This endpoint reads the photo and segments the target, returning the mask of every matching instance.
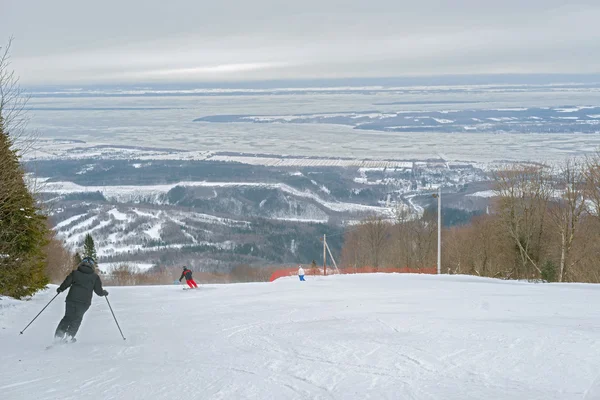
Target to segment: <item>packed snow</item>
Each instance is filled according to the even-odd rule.
[[[97,297],[85,317],[76,343],[44,350],[51,343],[53,332],[63,314],[65,294],[61,295],[21,337],[18,333],[54,295],[53,287],[25,302],[0,299],[0,390],[3,399],[324,399],[600,399],[599,361],[600,350],[600,286],[579,284],[541,284],[452,276],[370,274],[326,277],[309,277],[302,284],[294,276],[267,283],[224,285],[203,285],[197,290],[182,291],[182,286],[128,287],[109,288],[109,298],[127,340],[123,342],[105,300]]]

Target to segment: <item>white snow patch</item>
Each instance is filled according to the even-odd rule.
[[[145,212],[139,210],[134,208],[132,211],[139,216],[154,218],[156,218],[156,215],[151,213]]]
[[[144,231],[144,233],[151,237],[151,238],[156,240],[160,240],[161,237],[160,232],[162,228],[162,222],[155,224],[149,229]]]
[[[576,107],[554,108],[555,111],[563,113],[567,113],[576,112],[587,109],[593,109],[598,108],[595,106],[578,106]]]
[[[311,223],[318,223],[316,224],[323,223],[327,223],[329,219],[315,219],[303,218],[283,217],[274,217],[273,220],[286,221],[292,222]]]
[[[182,233],[187,237],[191,239],[193,243],[197,244],[198,242],[196,238],[192,235],[186,231],[184,230],[182,230]]]
[[[565,113],[576,112],[580,110],[580,108],[576,107],[572,108],[556,108],[555,111]]]
[[[414,194],[406,196],[406,198],[408,201],[410,208],[411,209],[415,211],[418,215],[422,215],[424,212],[424,208],[414,202],[414,197],[418,196],[416,195],[418,194]]]
[[[95,166],[95,164],[91,164],[83,167],[82,168],[80,171],[76,172],[77,175],[81,175],[86,174],[86,173],[94,170]]]
[[[21,306],[22,305],[24,301],[20,300],[17,300],[11,297],[5,296],[0,296],[0,315],[1,317],[5,311],[9,308]],[[0,258],[4,258],[5,257],[0,257]]]
[[[363,173],[373,171],[381,172],[385,170],[385,168],[384,167],[368,168],[364,167],[358,169],[359,173]],[[412,164],[411,165],[412,167]]]
[[[128,218],[126,214],[119,211],[115,208],[113,208],[107,213],[113,216],[116,220],[120,221],[124,221],[128,220]]]
[[[497,122],[502,122],[514,120],[514,118],[510,117],[491,117],[485,119]]]
[[[492,190],[487,190],[485,191],[481,191],[470,194],[468,196],[474,197],[478,197],[487,198],[495,197],[499,194],[496,191]]]
[[[432,117],[433,120],[439,123],[444,124],[448,124],[456,122],[454,120],[444,119],[434,118]]]

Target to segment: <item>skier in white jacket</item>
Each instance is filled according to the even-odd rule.
[[[304,277],[305,273],[305,272],[301,265],[300,265],[298,270],[298,274],[300,281],[305,281]]]

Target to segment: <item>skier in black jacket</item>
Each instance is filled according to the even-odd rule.
[[[78,266],[77,270],[72,271],[66,278],[62,284],[56,289],[59,294],[70,287],[66,300],[66,311],[56,330],[55,335],[55,341],[75,341],[75,336],[79,328],[85,313],[91,305],[92,290],[99,296],[107,296],[108,292],[104,290],[99,276],[94,272],[95,260],[90,257],[85,257]]]

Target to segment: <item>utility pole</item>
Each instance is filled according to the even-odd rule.
[[[326,234],[324,234],[323,237],[323,264],[324,274],[326,277],[326,253],[327,249],[326,238]]]
[[[327,251],[337,272],[339,275],[339,269],[330,249],[328,245],[328,244],[326,245]]]
[[[437,264],[437,275],[441,274],[441,236],[442,224],[441,201],[441,185],[438,189],[438,193],[433,195],[434,198],[437,198],[438,202],[438,243]]]
[[[441,186],[440,186],[438,194],[438,246],[437,265],[437,269],[438,275],[441,274],[441,241],[442,219],[441,198]]]

